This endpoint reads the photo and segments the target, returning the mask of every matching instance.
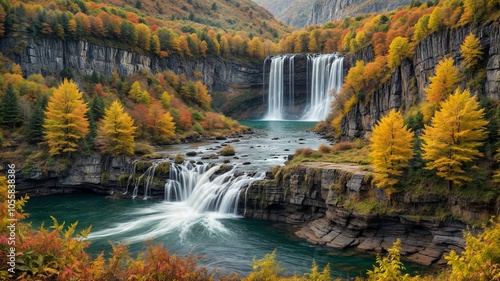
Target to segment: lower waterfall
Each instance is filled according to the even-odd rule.
[[[199,165],[186,161],[181,164],[170,163],[169,178],[165,185],[164,201],[156,203],[136,214],[130,214],[137,219],[126,222],[119,223],[107,229],[89,234],[89,239],[105,238],[119,234],[126,237],[128,242],[144,241],[170,233],[177,233],[182,241],[192,229],[202,225],[207,231],[216,235],[230,231],[217,220],[238,217],[238,203],[241,193],[254,181],[264,178],[266,172],[245,172],[237,170],[237,166],[205,164]],[[144,199],[151,198],[151,184],[155,175],[155,171],[159,163],[166,161],[162,160],[153,163],[142,175],[136,176],[132,198],[138,198],[139,182],[144,186]],[[136,229],[147,228],[147,231],[140,232]]]

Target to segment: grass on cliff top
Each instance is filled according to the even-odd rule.
[[[368,155],[370,151],[368,143],[359,140],[352,142],[340,142],[330,146],[324,145],[320,146],[318,150],[314,150],[309,148],[297,149],[292,160],[288,163],[292,165],[306,162],[319,162],[342,163],[353,163],[367,166],[367,170],[370,163],[369,157]]]

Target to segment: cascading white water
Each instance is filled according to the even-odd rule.
[[[330,112],[330,107],[333,100],[332,91],[339,92],[343,82],[343,57],[339,57],[336,53],[335,54],[307,55],[307,71],[306,75],[308,78],[306,82],[307,88],[310,90],[307,99],[307,104],[303,113],[299,120],[304,121],[315,121],[324,120]],[[266,58],[263,65],[265,77],[266,73],[266,66],[268,61],[271,61],[268,78],[269,82],[267,100],[268,110],[264,120],[283,120],[289,118],[293,113],[286,110],[293,111],[295,107],[295,55],[280,55],[270,58]],[[288,73],[284,70],[288,64]],[[285,98],[288,99],[288,104],[285,103]],[[312,70],[311,76],[309,68],[310,66]],[[288,83],[284,83],[288,80]]]
[[[293,96],[293,87],[294,65],[294,55],[281,55],[272,58],[271,61],[269,76],[268,99],[267,103],[268,107],[267,115],[264,118],[264,120],[283,120],[285,116],[284,108],[285,90],[285,74],[284,70],[285,62],[288,61],[289,70],[288,68],[289,82],[288,92],[289,106],[293,106],[294,99]],[[267,60],[264,63],[264,67]]]
[[[216,176],[213,175],[220,170],[221,166],[214,166],[207,170],[208,165],[195,165],[189,162],[181,164],[171,164],[170,174],[170,178],[165,186],[165,201],[184,201],[186,204],[199,212],[218,212],[224,214],[232,213],[236,215],[238,206],[239,194],[242,188],[255,180],[263,178],[264,173],[258,173],[254,175],[249,175],[245,173],[236,173],[235,168]]]
[[[312,60],[312,67],[311,86],[310,101],[304,112],[303,116],[300,120],[309,121],[317,121],[324,120],[330,112],[330,108],[334,98],[332,91],[339,92],[343,82],[343,57],[340,57],[336,54],[321,54],[323,55],[309,56],[307,60]]]

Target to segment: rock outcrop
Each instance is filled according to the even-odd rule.
[[[46,38],[31,38],[27,40],[27,44],[24,50],[13,50],[15,43],[13,38],[2,38],[0,42],[0,51],[21,65],[25,76],[35,73],[59,75],[61,71],[68,70],[82,74],[90,75],[94,72],[110,77],[115,70],[120,76],[126,77],[138,71],[145,70],[153,72],[163,71],[168,69],[178,74],[184,74],[189,78],[193,78],[201,73],[204,82],[210,90],[219,91],[226,91],[232,87],[241,88],[262,87],[262,72],[260,64],[242,63],[212,57],[194,60],[182,59],[172,56],[163,59],[153,56],[135,53],[131,51],[94,44],[83,41],[62,40]]]
[[[323,163],[303,163],[296,167],[282,170],[273,178],[253,183],[241,197],[240,211],[245,217],[269,220],[301,225],[302,229],[295,234],[314,244],[319,244],[341,249],[346,248],[354,248],[364,251],[380,252],[389,249],[398,237],[402,240],[402,253],[408,260],[425,265],[444,262],[443,255],[453,250],[462,250],[464,246],[463,231],[468,228],[464,222],[456,220],[443,220],[435,210],[441,209],[450,210],[453,216],[465,218],[487,220],[491,215],[499,212],[498,202],[483,202],[481,208],[471,208],[469,204],[454,197],[446,198],[437,194],[418,195],[409,193],[397,195],[389,199],[384,192],[373,187],[371,183],[371,175],[356,165]],[[377,208],[386,208],[391,205],[395,212],[377,212]],[[357,204],[371,204],[370,209],[365,210]]]
[[[456,66],[461,63],[460,46],[468,34],[472,33],[479,38],[483,48],[486,72],[486,80],[484,86],[478,92],[478,96],[500,100],[500,35],[499,20],[481,26],[470,24],[460,28],[447,30],[429,35],[416,46],[413,58],[403,61],[402,65],[393,72],[388,82],[382,85],[369,97],[364,101],[360,101],[346,116],[342,122],[342,131],[341,136],[346,138],[369,137],[372,128],[381,117],[392,109],[400,109],[405,110],[425,99],[425,90],[429,85],[429,78],[435,74],[435,68],[441,59],[449,56],[453,58]],[[366,62],[373,61],[373,52],[371,48],[367,48],[347,59],[346,69],[354,65],[355,60],[362,60]],[[460,87],[465,88],[465,81]]]
[[[340,20],[341,19],[359,14],[387,11],[393,10],[399,7],[409,5],[411,1],[409,0],[377,0],[373,1],[359,0],[317,0],[312,7],[309,17],[307,21],[307,25],[319,24],[323,24],[330,21]]]

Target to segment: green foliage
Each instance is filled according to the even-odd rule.
[[[48,100],[46,96],[45,96],[38,100],[36,104],[33,112],[26,129],[26,136],[28,143],[32,144],[36,144],[44,140],[44,130],[43,126],[45,119],[45,111],[47,104]]]
[[[5,126],[15,129],[18,124],[22,121],[21,116],[21,111],[18,94],[15,91],[12,84],[8,84],[2,97],[0,105],[0,119]]]

